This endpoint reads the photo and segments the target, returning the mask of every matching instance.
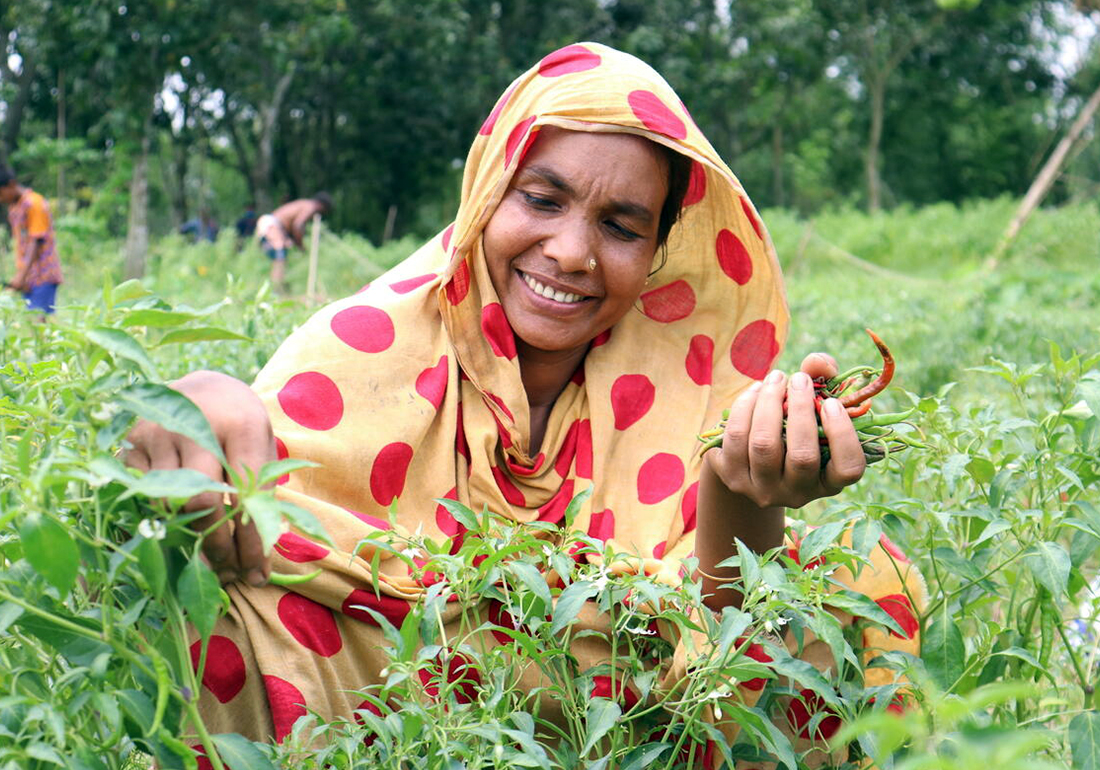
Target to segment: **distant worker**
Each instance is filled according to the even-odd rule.
[[[219,224],[208,209],[203,209],[199,216],[191,219],[181,225],[178,231],[184,235],[190,235],[195,243],[202,241],[216,242],[219,230]]]
[[[285,291],[285,268],[288,249],[292,244],[304,249],[303,237],[306,225],[317,215],[327,215],[332,209],[332,199],[326,192],[318,192],[311,198],[293,200],[283,204],[270,214],[266,214],[260,217],[256,224],[255,233],[264,252],[272,261],[271,274],[271,283],[278,291]]]
[[[57,287],[63,280],[56,248],[56,238],[50,209],[44,197],[30,188],[20,184],[14,172],[10,168],[0,167],[0,203],[7,207],[8,221],[12,232],[15,251],[15,274],[7,286],[22,293],[29,309],[40,311],[42,320],[54,312]]]
[[[255,211],[255,207],[253,203],[249,202],[246,206],[245,213],[237,220],[235,225],[239,239],[243,240],[252,236],[255,231],[258,217]]]

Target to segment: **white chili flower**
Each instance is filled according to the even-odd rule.
[[[145,538],[151,540],[162,540],[166,537],[167,529],[163,520],[157,519],[144,519],[138,523],[137,529],[139,534]]]

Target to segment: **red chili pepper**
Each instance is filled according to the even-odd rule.
[[[842,397],[840,401],[843,407],[854,407],[863,403],[886,388],[893,376],[895,368],[893,356],[883,341],[871,329],[865,329],[876,345],[883,359],[883,368],[881,374],[871,383],[855,392]]]

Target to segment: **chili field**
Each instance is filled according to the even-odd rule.
[[[1016,204],[1004,199],[867,216],[846,209],[805,221],[786,211],[764,212],[787,276],[793,326],[780,365],[790,370],[810,350],[827,350],[846,368],[878,357],[863,330],[870,326],[891,346],[898,364],[894,385],[876,400],[876,412],[914,411],[905,430],[925,444],[875,464],[856,488],[789,514],[800,545],[761,556],[739,551],[745,603],[718,616],[700,611],[699,587],[567,566],[572,548],[604,549],[584,534],[557,537],[455,505],[453,516],[482,537],[467,537],[457,553],[413,535],[383,544],[396,553],[415,546],[430,554],[426,568],[444,576],[398,627],[384,625],[391,661],[385,686],[366,691],[355,720],[326,724],[307,712],[275,747],[205,730],[194,704],[205,647],[191,645],[187,623],[207,637],[226,598],[198,554],[196,534],[159,502],[228,488],[184,471],[135,474],[117,456],[135,418],[153,419],[208,446],[214,439],[195,407],[163,384],[195,368],[217,369],[248,381],[316,303],[273,295],[265,282],[269,264],[250,244],[189,244],[173,236],[154,243],[142,281],[121,280],[122,246],[72,219],[62,221],[59,236],[66,274],[54,323],[37,324],[9,291],[0,296],[0,768],[137,768],[623,768],[703,766],[704,759],[794,768],[821,761],[821,752],[799,755],[776,727],[784,697],[808,690],[819,705],[805,729],[828,731],[850,767],[1100,769],[1100,491],[1100,211],[1091,203],[1037,212],[1006,259],[994,266],[986,259]],[[921,567],[931,598],[920,614],[921,654],[880,656],[874,664],[903,674],[910,684],[867,685],[861,631],[871,627],[905,635],[896,618],[871,601],[833,592],[829,577],[837,565],[858,569],[884,535]],[[357,289],[416,248],[413,239],[375,247],[359,237],[325,234],[318,292],[332,299]],[[654,708],[614,698],[617,689],[656,695],[654,660],[667,651],[649,630],[654,619],[708,639],[680,690],[658,694]],[[309,533],[317,526],[308,513],[278,500],[265,485],[301,464],[287,459],[234,482],[241,512],[276,537],[285,519]],[[568,651],[576,611],[590,600],[610,615],[622,658],[615,670],[578,670]],[[471,606],[484,595],[501,601],[510,617],[493,627],[509,642],[487,649],[476,644],[480,621],[472,615],[459,638],[442,639],[434,619],[451,592]],[[837,663],[825,676],[790,653],[777,634],[796,630],[826,640]],[[521,667],[534,667],[563,706],[565,725],[547,725],[516,678]],[[760,702],[751,709],[728,698],[730,679],[766,681]],[[743,726],[732,745],[704,717],[716,706]],[[442,652],[460,675],[440,683],[429,670]],[[294,254],[289,281],[305,287],[305,260]],[[865,618],[847,632],[830,609]],[[540,575],[551,569],[570,578],[553,590]]]

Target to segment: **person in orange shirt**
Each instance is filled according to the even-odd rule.
[[[44,197],[30,188],[20,184],[12,169],[0,167],[0,202],[7,206],[9,223],[13,236],[15,251],[15,276],[7,285],[14,290],[22,292],[30,309],[39,311],[43,317],[53,313],[57,288],[63,279],[56,248],[56,238],[49,206]]]

